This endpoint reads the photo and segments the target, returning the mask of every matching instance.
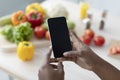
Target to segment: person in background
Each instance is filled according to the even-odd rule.
[[[72,44],[73,46],[73,50],[71,51],[66,52],[63,54],[64,56],[63,58],[55,59],[50,59],[51,54],[52,50],[53,49],[50,49],[47,55],[46,61],[45,63],[39,71],[38,77],[39,75],[39,80],[64,80],[64,71],[63,67],[64,69],[62,62],[63,61],[67,60],[75,62],[76,64],[85,69],[92,71],[98,75],[101,79],[102,80],[120,80],[120,71],[110,64],[101,58],[97,55],[96,54],[94,51],[87,46],[81,42],[74,32],[71,33],[71,34],[73,42]],[[58,64],[56,65],[50,64],[53,62],[55,62],[58,61]]]

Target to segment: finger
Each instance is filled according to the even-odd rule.
[[[58,68],[59,72],[63,72],[64,70],[63,71],[64,67],[62,63],[63,62],[59,62],[58,64]]]
[[[72,50],[77,50],[77,47],[74,45],[72,45]],[[78,46],[78,48],[79,48],[79,47]]]
[[[69,51],[64,53],[63,52],[64,57],[75,57],[79,56],[79,52],[77,51]]]
[[[72,35],[74,31],[73,30],[69,30],[69,35],[72,36],[74,35]]]
[[[52,52],[52,46],[50,46],[49,49],[47,56],[50,57]]]
[[[57,58],[57,62],[68,61],[72,61],[72,58],[70,57],[63,57],[61,58]]]
[[[50,58],[49,61],[49,63],[58,62],[58,59],[56,58]]]
[[[73,50],[80,50],[80,48],[82,48],[83,47],[84,43],[82,43],[82,41],[78,37],[75,32],[74,32],[73,31],[71,32],[71,39],[73,41]],[[80,40],[80,41],[79,40]],[[80,41],[81,41],[81,42]]]
[[[53,69],[57,69],[59,67],[56,65],[52,64],[48,65]]]
[[[49,52],[47,54],[47,62],[49,62],[51,54],[52,54],[52,47],[50,47]]]
[[[86,45],[82,42],[74,31],[72,31],[72,34],[82,46]]]
[[[68,58],[67,58],[61,57],[63,58],[51,58],[49,61],[49,63],[60,62],[68,60]]]
[[[71,40],[71,45],[73,45],[73,42]]]
[[[72,50],[77,50],[77,49],[72,41],[71,40]]]
[[[51,59],[50,59],[49,63],[57,62],[68,61],[75,61],[76,60],[76,56],[75,58],[71,57],[64,57],[60,58],[57,58],[53,59],[55,58]]]

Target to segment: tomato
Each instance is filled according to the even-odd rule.
[[[94,42],[96,46],[102,46],[105,42],[105,41],[104,37],[100,36],[95,36],[94,38]]]
[[[119,53],[120,55],[120,46],[116,46],[115,49],[116,47],[117,53]]]
[[[90,45],[91,39],[88,35],[82,35],[81,37],[80,35],[80,40],[87,45]]]
[[[114,55],[118,52],[117,51],[115,47],[112,47],[109,49],[109,53],[113,55]]]
[[[120,46],[113,46],[115,47],[111,47],[109,50],[109,53],[113,55],[118,54],[120,54]]]
[[[34,31],[34,35],[38,38],[43,38],[45,35],[46,31],[47,30],[39,26],[38,26],[36,27],[35,27]]]
[[[50,34],[48,30],[45,35],[45,36],[47,40],[50,40]]]
[[[88,35],[91,39],[94,37],[94,33],[93,30],[89,29],[86,29],[84,33],[84,35]]]

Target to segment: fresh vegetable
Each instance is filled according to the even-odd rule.
[[[45,35],[45,38],[48,40],[50,40],[50,34],[48,30]]]
[[[4,16],[0,18],[0,26],[4,26],[7,25],[12,24],[11,20],[11,16],[13,15],[6,15],[8,16]]]
[[[12,23],[14,26],[19,25],[19,24],[27,21],[27,18],[23,11],[20,11],[13,13],[11,19]]]
[[[114,46],[109,49],[109,54],[115,55],[116,54],[120,54],[120,46]]]
[[[90,7],[89,4],[88,4],[84,2],[82,4],[81,2],[80,9],[80,17],[81,19],[85,19],[87,16],[87,12]]]
[[[30,22],[32,26],[33,30],[36,26],[40,26],[41,25],[43,21],[43,17],[41,13],[39,12],[31,12],[27,15],[28,21],[29,22]]]
[[[19,42],[31,40],[30,39],[33,32],[32,28],[31,27],[30,23],[26,22],[24,23],[22,23],[16,27],[14,27],[10,25],[6,26],[2,29],[1,34],[5,36],[5,37],[8,41],[17,43],[18,45]]]
[[[26,7],[26,13],[29,14],[30,12],[34,12],[37,11],[41,13],[43,17],[44,16],[46,15],[44,8],[38,3],[33,3],[29,5]]]
[[[35,26],[34,33],[37,38],[43,38],[45,36],[46,30],[43,28],[39,26],[37,26],[36,28]]]
[[[29,41],[31,37],[31,36],[33,33],[33,29],[31,28],[31,24],[27,22],[23,23],[14,28],[13,39],[14,37],[15,43],[19,44],[17,43],[24,41]]]
[[[11,25],[7,25],[3,27],[1,31],[1,34],[4,35],[5,38],[11,42],[14,42],[13,35],[14,27]]]
[[[105,41],[104,37],[100,36],[95,36],[94,39],[93,39],[96,46],[102,46],[105,42]]]
[[[86,35],[82,35],[81,37],[80,35],[80,40],[87,45],[90,45],[91,41],[91,40],[90,36]]]
[[[49,15],[51,18],[64,16],[64,17],[68,18],[68,14],[69,15],[67,10],[66,7],[62,6],[64,5],[58,4],[56,5],[51,6],[49,10],[48,11]]]
[[[44,22],[41,27],[42,27],[47,30],[48,30],[48,24],[45,22]]]
[[[109,50],[109,54],[113,55],[117,54],[117,50],[116,47],[111,47]]]
[[[87,35],[92,39],[94,36],[94,31],[90,29],[86,29],[88,30],[85,30],[84,34]]]
[[[75,23],[69,20],[67,20],[67,24],[69,29],[74,29],[75,27]]]
[[[24,61],[29,60],[31,60],[33,58],[34,54],[34,47],[32,43],[31,42],[23,41],[24,42],[20,42],[17,48],[17,54],[18,58]]]

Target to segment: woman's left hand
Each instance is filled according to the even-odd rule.
[[[64,80],[64,71],[62,62],[58,62],[58,64],[57,65],[51,64],[50,60],[49,62],[51,54],[52,50],[53,49],[50,49],[47,55],[47,57],[45,63],[41,68],[39,71],[38,77],[39,75],[39,80]]]

